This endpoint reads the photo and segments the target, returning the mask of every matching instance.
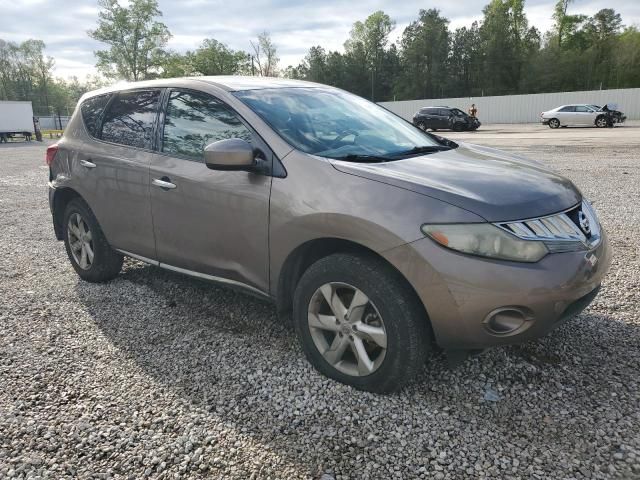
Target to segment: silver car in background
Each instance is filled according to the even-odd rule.
[[[610,126],[615,123],[622,123],[626,117],[619,115],[612,115],[613,109],[604,112],[601,107],[590,104],[570,104],[560,106],[540,114],[540,120],[543,125],[547,125],[553,129],[569,126],[595,126],[599,128]]]

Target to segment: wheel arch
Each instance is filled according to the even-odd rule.
[[[314,263],[320,259],[336,253],[350,253],[370,257],[382,262],[405,286],[419,306],[432,338],[433,332],[426,308],[419,296],[411,284],[397,268],[381,255],[367,247],[351,240],[329,237],[310,240],[296,247],[286,258],[278,276],[275,299],[278,315],[282,318],[289,320],[292,313],[293,298],[296,287],[304,272]]]
[[[64,236],[63,229],[64,212],[69,202],[76,198],[79,198],[86,202],[77,191],[70,187],[57,187],[53,194],[52,207],[51,205],[52,211],[55,235],[58,240],[63,240]]]

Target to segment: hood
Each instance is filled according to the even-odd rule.
[[[461,143],[456,149],[384,163],[357,163],[341,161],[332,161],[334,167],[339,171],[386,183],[434,198],[473,212],[491,222],[517,220],[547,215],[568,209],[581,201],[581,194],[570,181],[536,162],[491,148]]]

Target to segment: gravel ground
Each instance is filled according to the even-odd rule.
[[[518,347],[498,348],[473,358],[454,371],[446,370],[444,359],[435,357],[416,384],[395,395],[383,396],[359,392],[321,377],[307,364],[290,328],[279,324],[272,306],[252,297],[128,260],[121,276],[105,286],[81,282],[70,266],[61,243],[55,242],[46,197],[47,169],[43,166],[44,146],[0,145],[0,468],[0,478],[320,478],[625,478],[640,478],[640,254],[638,239],[640,232],[640,127],[632,126],[603,131],[592,129],[560,129],[550,138],[546,128],[484,127],[474,134],[450,135],[521,152],[539,159],[571,178],[595,204],[616,252],[600,296],[588,310],[542,340]]]

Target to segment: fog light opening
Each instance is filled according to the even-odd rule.
[[[483,322],[485,326],[492,334],[501,336],[508,335],[521,330],[530,322],[531,317],[521,310],[521,309],[510,307],[495,310],[488,315]]]

